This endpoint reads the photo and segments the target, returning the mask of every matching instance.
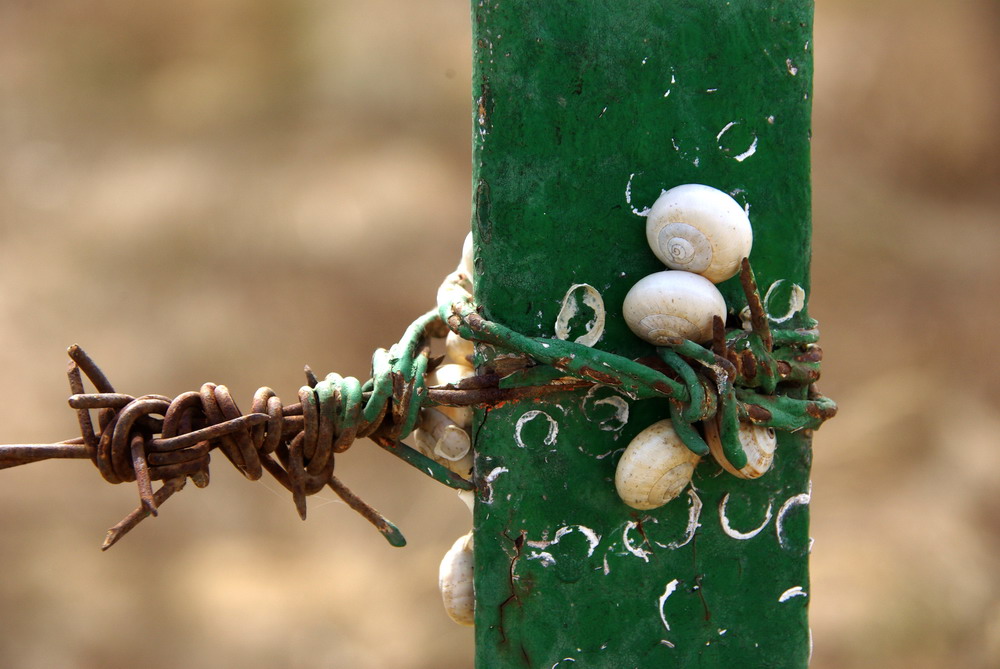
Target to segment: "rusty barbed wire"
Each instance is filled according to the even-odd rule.
[[[482,317],[472,297],[470,279],[460,269],[447,276],[438,293],[438,306],[412,323],[398,344],[372,355],[372,378],[366,382],[332,373],[321,381],[306,367],[307,384],[298,390],[298,402],[285,405],[270,387],[259,388],[246,415],[239,409],[226,386],[209,383],[171,399],[161,395],[134,396],[118,393],[96,363],[78,346],[69,347],[70,406],[77,414],[82,436],[54,444],[0,445],[0,469],[53,458],[90,459],[108,483],[136,483],[141,504],[107,532],[102,549],[108,549],[191,480],[198,487],[208,486],[211,452],[218,449],[248,480],[258,480],[266,472],[290,492],[298,514],[305,520],[308,497],[328,487],[355,511],[374,525],[393,546],[406,545],[398,528],[349,489],[333,474],[336,457],[360,438],[367,438],[428,476],[455,489],[474,490],[474,484],[401,441],[416,428],[421,407],[446,406],[488,407],[603,384],[634,399],[667,398],[671,420],[686,446],[702,455],[710,450],[694,424],[718,416],[723,450],[737,469],[746,460],[737,436],[739,420],[790,431],[815,429],[836,413],[837,405],[816,390],[822,356],[814,321],[805,329],[771,331],[749,262],[744,258],[740,276],[748,303],[750,327],[726,329],[721,319],[715,318],[713,338],[708,348],[680,338],[656,349],[657,357],[633,360],[566,340],[528,337]],[[427,388],[426,378],[442,361],[430,357],[432,339],[445,337],[448,330],[506,353],[485,360],[478,373],[455,384]],[[91,382],[96,392],[85,392],[83,376]]]
[[[80,346],[70,346],[67,374],[72,394],[67,402],[77,415],[82,436],[56,443],[0,445],[0,470],[55,458],[89,459],[108,483],[136,483],[141,504],[108,531],[101,550],[108,549],[146,518],[157,515],[160,507],[190,479],[198,488],[209,485],[211,453],[217,449],[249,480],[259,480],[266,472],[291,493],[298,515],[307,518],[306,498],[328,488],[375,527],[394,546],[405,546],[405,539],[397,527],[349,489],[334,473],[336,454],[344,452],[359,438],[367,438],[430,477],[455,489],[473,490],[475,485],[400,440],[412,431],[419,407],[437,405],[487,407],[589,384],[577,381],[559,385],[501,387],[499,374],[489,372],[440,387],[424,387],[424,377],[442,361],[430,358],[430,339],[443,337],[448,330],[435,312],[429,312],[410,326],[402,342],[388,350],[379,349],[373,357],[373,378],[366,383],[332,374],[321,381],[306,367],[307,384],[298,390],[298,402],[286,405],[269,386],[255,392],[249,413],[242,413],[226,386],[209,383],[171,399],[162,395],[134,396],[118,392],[94,360]],[[94,386],[94,392],[85,391],[84,377]],[[163,484],[154,490],[156,480]]]
[[[262,386],[254,395],[250,411],[243,415],[226,386],[207,382],[197,391],[185,392],[172,399],[161,395],[133,396],[117,392],[105,374],[83,349],[75,345],[68,349],[70,361],[67,373],[72,394],[68,402],[78,415],[81,437],[53,444],[20,444],[0,446],[0,469],[53,458],[90,459],[108,483],[136,482],[141,504],[107,532],[102,549],[109,548],[146,517],[157,514],[160,506],[191,479],[198,488],[208,486],[211,451],[218,449],[249,480],[259,480],[266,471],[291,493],[300,517],[306,518],[306,497],[329,487],[350,507],[372,523],[394,546],[406,545],[402,534],[394,525],[356,495],[334,475],[335,454],[347,450],[356,439],[366,437],[437,480],[458,489],[472,489],[472,484],[401,442],[399,435],[409,433],[413,405],[434,394],[423,387],[423,375],[429,364],[429,337],[447,332],[432,313],[410,327],[408,346],[376,352],[377,377],[390,392],[378,395],[371,380],[364,389],[357,380],[333,375],[321,382],[306,368],[308,384],[298,391],[298,402],[285,405],[272,389]],[[464,390],[445,388],[449,401],[473,404],[483,399],[483,387]],[[338,421],[333,418],[347,401],[352,388],[366,410]],[[94,386],[95,392],[85,392],[84,377]],[[155,492],[153,481],[164,482]],[[96,412],[96,430],[92,412]]]

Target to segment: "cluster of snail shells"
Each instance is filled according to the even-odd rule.
[[[471,437],[472,409],[467,407],[450,407],[422,408],[417,427],[413,434],[414,448],[464,478],[469,478],[472,472],[473,458]],[[445,340],[446,363],[436,367],[427,375],[426,382],[427,386],[441,386],[456,385],[464,379],[476,375],[473,363],[474,345],[470,342],[450,331]],[[447,277],[439,292],[452,289],[456,283],[471,293],[472,285],[472,241],[470,232],[463,246],[462,258],[456,270]]]
[[[716,315],[724,320],[727,310],[724,298],[714,285],[735,275],[739,270],[741,260],[749,255],[754,237],[747,213],[731,196],[715,188],[698,184],[686,184],[664,191],[649,210],[646,223],[647,242],[654,253],[669,269],[646,276],[634,285],[623,302],[623,315],[630,329],[639,337],[656,345],[665,345],[670,338],[680,337],[701,343],[711,340],[713,319]]]
[[[670,269],[646,276],[635,284],[626,296],[623,306],[623,315],[630,329],[642,339],[660,347],[679,337],[701,343],[712,340],[714,317],[726,320],[727,304],[715,284],[730,278],[738,272],[742,259],[749,256],[753,237],[747,212],[730,195],[711,187],[698,184],[685,184],[663,192],[648,212],[646,226],[647,241],[654,253]],[[625,504],[637,509],[652,509],[663,505],[680,495],[690,482],[700,457],[687,448],[675,431],[670,420],[660,420],[639,433],[626,448],[617,465],[615,481],[617,492]],[[761,477],[771,466],[776,444],[774,429],[740,424],[739,439],[748,461],[746,466],[736,470],[725,457],[716,420],[704,421],[705,436],[711,452],[722,467],[735,476],[747,479]]]
[[[691,481],[701,457],[687,447],[676,433],[670,420],[665,419],[651,425],[637,435],[626,448],[617,465],[615,480],[616,489],[623,502],[633,508],[643,510],[654,509],[664,505],[679,496]],[[765,474],[771,467],[777,443],[774,429],[741,422],[738,437],[748,464],[737,470],[725,456],[715,418],[703,422],[707,443],[714,458],[730,474],[743,479],[755,479]]]
[[[422,409],[418,425],[413,434],[414,447],[419,451],[467,480],[472,475],[474,455],[470,433],[473,415],[471,407],[441,407]],[[457,539],[439,565],[439,588],[446,613],[456,623],[468,626],[474,625],[473,540],[471,531]],[[428,386],[456,385],[464,379],[475,375],[473,344],[450,331],[445,341],[446,362],[433,369],[427,376],[426,382]],[[446,278],[439,291],[455,295],[455,291],[471,294],[473,286],[473,252],[471,232],[463,245],[462,259],[455,271]],[[462,491],[459,496],[471,509],[473,501],[472,492]]]

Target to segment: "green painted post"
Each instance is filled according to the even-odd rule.
[[[475,62],[474,168],[476,297],[485,316],[531,336],[556,336],[555,324],[571,286],[588,283],[600,293],[606,312],[605,332],[594,347],[634,358],[652,354],[652,347],[631,335],[620,314],[624,295],[638,279],[663,268],[645,245],[643,212],[665,188],[700,182],[724,190],[748,207],[756,236],[751,260],[775,328],[801,326],[808,318],[795,299],[808,294],[810,215],[809,158],[812,2],[805,0],[653,0],[635,2],[486,0],[473,3]],[[475,513],[477,667],[805,667],[810,653],[807,565],[810,435],[780,433],[775,468],[760,480],[737,480],[706,457],[696,471],[692,490],[657,511],[635,511],[618,500],[613,483],[616,460],[633,435],[669,414],[664,400],[626,401],[609,389],[572,391],[478,413],[476,431],[478,495]],[[720,286],[732,312],[747,304],[735,278]],[[571,339],[587,331],[592,311],[568,321]]]

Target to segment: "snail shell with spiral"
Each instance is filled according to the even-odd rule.
[[[735,275],[739,270],[741,260],[749,255],[754,237],[747,213],[733,198],[723,191],[702,184],[685,184],[663,192],[650,209],[646,224],[647,242],[656,255],[668,268],[700,274],[714,283],[719,283]]]

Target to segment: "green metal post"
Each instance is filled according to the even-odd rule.
[[[809,159],[812,1],[806,0],[562,0],[558,1],[486,0],[474,2],[474,218],[476,298],[485,316],[531,336],[555,336],[560,311],[572,340],[593,328],[594,302],[581,299],[588,283],[603,299],[606,328],[594,347],[637,359],[654,351],[630,333],[620,314],[625,293],[639,278],[663,268],[646,246],[643,212],[665,188],[698,182],[724,190],[748,207],[755,238],[751,259],[775,329],[806,323],[810,230]],[[618,500],[612,479],[620,452],[641,429],[669,415],[666,401],[629,401],[608,388],[571,391],[479,412],[475,429],[477,496],[475,513],[476,667],[805,667],[810,653],[807,569],[810,435],[781,433],[774,469],[757,481],[737,480],[705,457],[689,492],[655,511],[635,511]],[[719,286],[734,313],[747,304],[735,278]],[[497,352],[482,346],[483,359],[491,360]]]

